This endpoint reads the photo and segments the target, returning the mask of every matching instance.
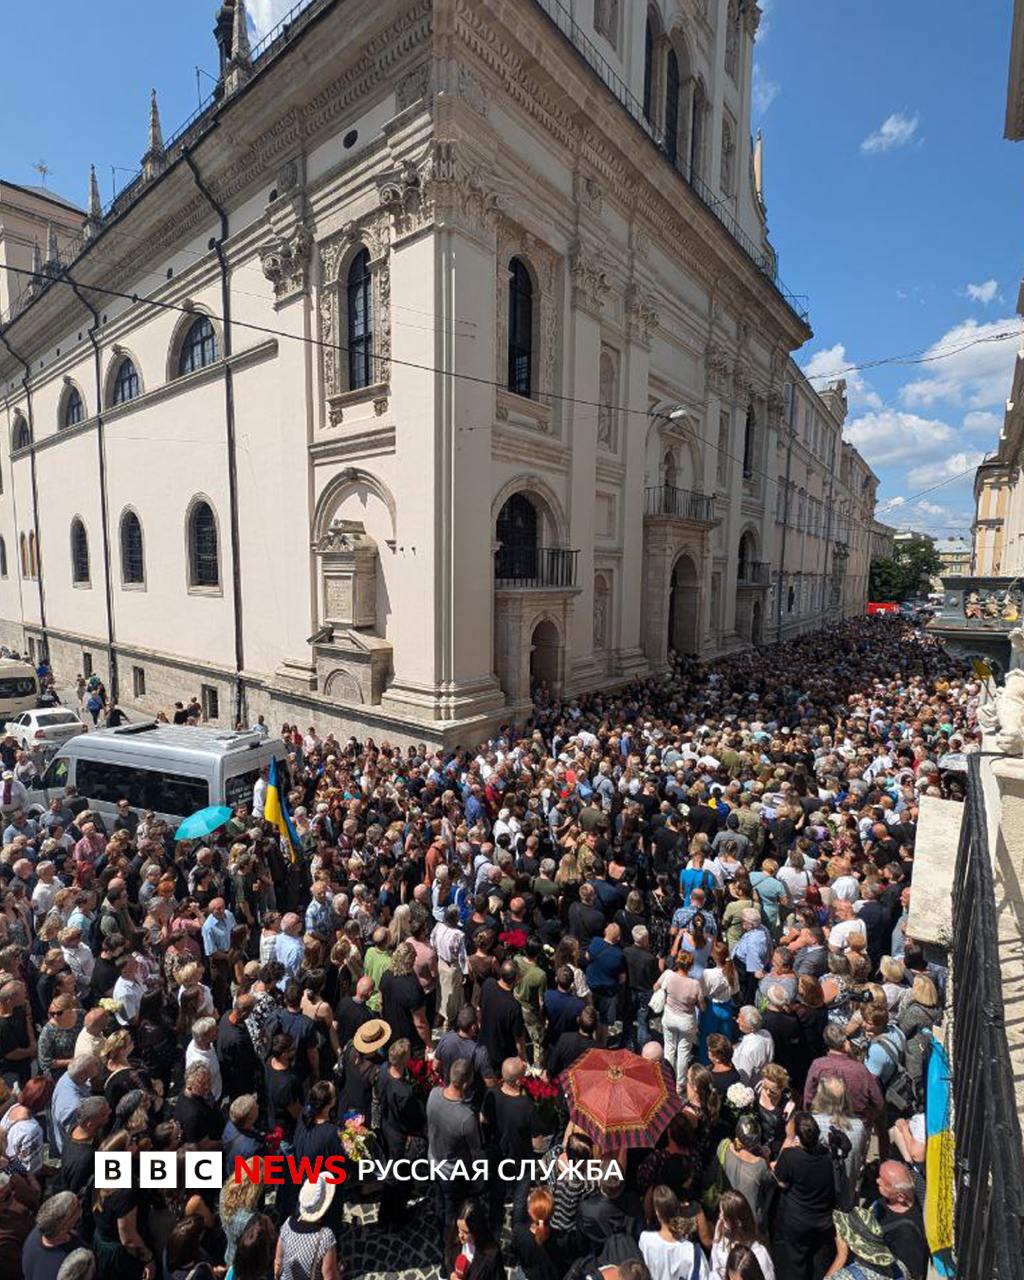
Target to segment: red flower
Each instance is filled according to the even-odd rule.
[[[527,939],[527,933],[521,929],[512,929],[499,934],[499,941],[512,950],[520,950],[526,947]]]

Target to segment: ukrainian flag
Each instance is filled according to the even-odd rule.
[[[928,1062],[925,1112],[926,1144],[926,1183],[925,1220],[926,1235],[935,1271],[939,1276],[948,1277],[955,1275],[953,1260],[954,1142],[950,1126],[950,1065],[944,1046],[933,1036]]]
[[[277,828],[289,847],[292,862],[297,861],[300,845],[299,839],[278,784],[276,759],[272,758],[269,765],[268,785],[264,806],[264,820]]]

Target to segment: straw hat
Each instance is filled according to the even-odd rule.
[[[356,1031],[353,1037],[353,1044],[357,1051],[364,1054],[372,1054],[383,1048],[389,1043],[391,1036],[391,1027],[385,1020],[377,1018],[368,1020]]]
[[[300,1221],[312,1223],[321,1220],[331,1207],[335,1192],[335,1184],[328,1182],[324,1174],[314,1182],[305,1182],[299,1191],[298,1204],[298,1217]]]

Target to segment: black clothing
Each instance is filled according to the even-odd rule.
[[[763,1016],[763,1026],[771,1035],[774,1046],[774,1062],[785,1068],[793,1079],[800,1060],[801,1046],[801,1025],[795,1015],[784,1011],[769,1009]]]
[[[291,1036],[294,1044],[294,1052],[293,1067],[300,1083],[304,1083],[310,1075],[309,1049],[317,1047],[317,1036],[316,1027],[313,1020],[300,1012],[282,1008],[276,1011],[271,1026],[272,1035],[278,1033],[286,1033]]]
[[[526,1093],[516,1096],[507,1095],[499,1085],[487,1090],[484,1098],[482,1111],[489,1144],[497,1149],[503,1157],[515,1160],[532,1160],[532,1138],[538,1134],[533,1103]]]
[[[425,1107],[408,1078],[396,1079],[391,1074],[387,1064],[380,1069],[379,1088],[381,1111],[380,1135],[386,1156],[396,1158],[406,1155],[407,1139],[411,1136],[418,1136],[424,1133],[426,1125]]]
[[[650,951],[634,945],[627,945],[623,949],[627,973],[627,985],[631,991],[651,993],[660,974],[657,957]]]
[[[481,993],[478,1042],[487,1053],[492,1067],[497,1075],[505,1059],[517,1055],[519,1042],[525,1039],[525,1027],[521,1006],[512,992],[503,988],[495,978],[489,978],[484,982]]]
[[[230,1011],[222,1017],[219,1024],[216,1050],[220,1066],[224,1097],[233,1099],[252,1091],[259,1072],[260,1063],[250,1034],[245,1023],[233,1024]]]
[[[70,1191],[80,1197],[94,1176],[94,1160],[96,1148],[91,1142],[80,1142],[74,1139],[68,1134],[64,1139],[58,1183],[58,1190]]]
[[[15,1007],[9,1015],[0,1018],[0,1069],[5,1073],[16,1075],[20,1084],[24,1085],[30,1077],[32,1065],[32,1058],[9,1059],[10,1051],[28,1048],[30,1042],[25,1007]]]
[[[268,1058],[265,1071],[268,1123],[272,1129],[279,1125],[288,1137],[294,1130],[295,1120],[290,1109],[294,1110],[294,1104],[302,1102],[302,1091],[298,1076],[293,1065],[283,1069],[274,1068]]]
[[[72,1234],[68,1240],[58,1245],[48,1246],[43,1244],[40,1228],[36,1225],[25,1240],[22,1252],[21,1269],[25,1280],[55,1280],[61,1265],[69,1254],[76,1249],[85,1247],[83,1239],[76,1233]]]
[[[576,1061],[587,1050],[596,1047],[595,1041],[577,1031],[569,1031],[560,1036],[552,1051],[548,1061],[548,1076],[553,1080]]]
[[[606,923],[604,913],[596,907],[589,906],[577,900],[568,909],[568,930],[580,941],[582,951],[586,949],[592,939],[603,934]]]
[[[175,1118],[181,1126],[184,1143],[196,1143],[207,1139],[220,1140],[223,1133],[225,1123],[221,1113],[211,1098],[194,1096],[184,1092],[179,1096],[175,1109]]]
[[[425,1007],[426,999],[425,994],[415,973],[397,976],[389,972],[383,975],[380,986],[382,997],[382,1016],[391,1028],[391,1044],[400,1039],[408,1039],[414,1055],[420,1055],[423,1051],[423,1042],[413,1020],[413,1013]]]
[[[926,1280],[930,1263],[930,1254],[920,1207],[916,1205],[906,1213],[895,1213],[882,1201],[876,1208],[875,1212],[880,1224],[885,1242],[895,1257],[907,1267],[911,1280]]]
[[[562,1270],[555,1260],[547,1245],[539,1244],[527,1224],[519,1223],[513,1227],[511,1235],[511,1250],[528,1280],[561,1280]]]
[[[365,1003],[356,1001],[354,997],[346,995],[339,1000],[335,1012],[337,1024],[338,1043],[343,1046],[349,1043],[360,1027],[374,1016]]]

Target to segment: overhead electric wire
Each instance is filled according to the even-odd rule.
[[[210,310],[201,310],[176,303],[72,279],[66,270],[60,275],[47,277],[48,284],[61,284],[159,310],[188,315],[205,315],[224,326],[224,317]],[[555,392],[544,392],[537,395],[538,402],[554,401],[598,410],[598,415],[576,421],[596,421],[601,412],[621,413],[649,419],[653,417],[670,418],[669,414],[619,405],[612,405]],[[496,379],[389,356],[384,357],[374,354],[370,357],[375,363],[387,359],[390,364],[413,370],[458,379],[506,392],[509,387]],[[350,349],[341,342],[330,342],[316,336],[288,331],[232,317],[230,325],[270,337],[285,338],[345,354]],[[913,505],[914,501],[975,471],[973,465],[907,497],[894,499],[877,510],[873,519],[896,506],[901,509]],[[708,448],[744,465],[745,461],[741,456],[720,450],[718,444],[691,427],[693,435]],[[870,532],[873,524],[858,517],[848,517],[846,523],[848,528],[860,528]],[[779,477],[759,467],[749,466],[746,470],[778,485]],[[5,269],[16,274],[38,278],[38,272],[6,264]],[[985,337],[974,341],[989,341],[994,339]],[[959,346],[952,354],[965,348]],[[946,358],[933,355],[930,359]]]

